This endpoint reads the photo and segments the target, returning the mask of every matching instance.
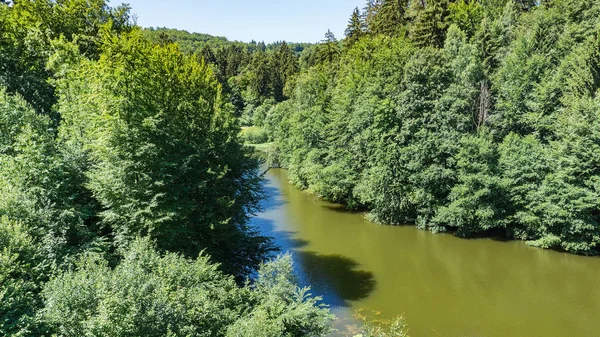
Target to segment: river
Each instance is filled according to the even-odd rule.
[[[530,247],[521,242],[502,242],[491,239],[460,239],[448,234],[434,234],[408,226],[383,226],[368,222],[362,214],[347,212],[339,206],[322,201],[309,194],[300,191],[288,183],[285,170],[273,169],[267,173],[265,185],[267,198],[263,203],[264,210],[251,221],[265,234],[273,237],[282,250],[292,252],[296,273],[302,285],[311,285],[313,294],[322,296],[324,301],[343,322],[351,322],[350,316],[358,310],[387,320],[404,314],[412,337],[444,336],[449,337],[568,337],[600,337],[600,258],[577,256]]]

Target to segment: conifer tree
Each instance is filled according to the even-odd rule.
[[[419,1],[413,4],[411,11],[411,15],[413,18],[413,23],[410,30],[410,38],[419,46],[432,46],[440,48],[443,47],[447,25],[447,18],[449,14],[448,6],[450,2],[449,0],[431,0],[429,1]]]
[[[354,11],[349,21],[347,29],[345,30],[346,42],[347,46],[351,46],[357,42],[364,34],[365,27],[362,18],[360,11],[357,6]]]
[[[258,50],[264,52],[266,51],[266,46],[264,42],[265,41],[262,41],[258,43]]]
[[[373,2],[370,1],[367,5],[367,9],[370,13],[367,16],[366,24],[368,27],[369,32],[375,35],[381,34],[389,36],[395,36],[399,34],[405,21],[406,7],[403,0],[377,0]]]
[[[208,63],[212,64],[216,63],[216,57],[212,49],[209,45],[204,45],[200,53],[201,58],[203,58],[206,63]]]
[[[163,32],[162,32],[158,35],[158,39],[157,43],[161,46],[163,46],[174,43],[175,42],[167,33]]]
[[[325,39],[321,41],[321,45],[319,47],[317,56],[320,62],[333,62],[338,57],[340,53],[338,41],[333,33],[328,29],[325,35]]]
[[[275,55],[276,59],[278,60],[279,66],[277,70],[278,75],[281,83],[281,91],[274,92],[274,98],[279,101],[284,100],[283,88],[287,82],[294,74],[298,72],[299,68],[298,62],[297,58],[294,53],[286,42],[284,41],[279,49]]]

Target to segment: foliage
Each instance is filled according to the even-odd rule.
[[[375,35],[381,34],[391,36],[402,34],[403,30],[403,25],[406,21],[407,8],[404,4],[409,2],[394,0],[372,0],[367,3],[365,10],[365,18],[364,23],[369,33]]]
[[[158,254],[147,239],[134,241],[117,268],[111,269],[105,260],[93,254],[84,255],[78,263],[76,270],[67,272],[50,281],[44,289],[45,306],[42,316],[61,336],[275,336],[302,336],[325,335],[329,330],[327,323],[332,318],[328,310],[317,305],[318,298],[311,297],[305,289],[297,288],[291,276],[291,261],[290,256],[262,265],[256,284],[238,288],[232,276],[223,275],[205,254],[192,261],[174,253]]]
[[[261,266],[274,247],[247,223],[258,207],[262,192],[256,155],[241,142],[269,143],[269,161],[288,168],[292,183],[351,209],[368,210],[370,219],[387,224],[412,224],[435,231],[450,231],[462,237],[491,236],[524,240],[531,245],[585,255],[600,255],[600,2],[579,0],[494,0],[368,1],[364,11],[354,10],[344,40],[339,41],[329,30],[321,44],[234,42],[205,35],[165,29],[143,29],[133,26],[128,5],[109,7],[105,0],[0,1],[0,335],[180,336],[211,335],[296,336],[326,334],[331,316],[307,290],[296,287],[288,256]],[[363,333],[374,336],[407,335],[402,319],[385,329],[367,324]],[[240,136],[240,124],[257,126]]]
[[[0,5],[0,86],[6,86],[9,93],[19,93],[40,113],[50,114],[52,105],[56,102],[53,86],[47,81],[52,75],[45,66],[52,52],[51,41],[62,37],[75,43],[84,56],[94,59],[99,56],[101,32],[107,30],[117,33],[128,31],[131,27],[129,7],[125,5],[110,8],[105,0],[67,0],[63,1],[39,0],[23,0],[15,3],[11,6]]]
[[[211,49],[219,49],[231,45],[237,45],[242,46],[247,50],[252,53],[260,51],[264,52],[269,51],[274,51],[280,48],[283,43],[287,44],[294,52],[299,54],[306,48],[312,44],[308,43],[296,43],[281,41],[266,44],[263,42],[252,41],[247,43],[236,41],[229,41],[226,37],[216,36],[212,36],[207,34],[197,33],[191,33],[183,30],[171,29],[164,27],[152,27],[144,29],[144,35],[149,40],[157,43],[161,35],[166,36],[171,40],[179,45],[182,52],[192,54],[197,54],[207,47]]]
[[[49,118],[35,113],[31,107],[19,97],[10,95],[0,90],[0,129],[4,135],[2,147],[5,150],[0,152],[0,215],[8,216],[11,220],[21,220],[37,239],[43,241],[45,250],[49,259],[58,264],[73,250],[77,250],[93,241],[101,230],[95,220],[96,203],[92,199],[91,194],[83,188],[84,174],[81,169],[82,158],[70,146],[60,147],[55,140],[55,131]]]
[[[266,130],[260,127],[253,127],[247,128],[242,130],[242,137],[245,143],[252,144],[263,144],[269,142],[269,136]]]
[[[280,42],[267,58],[267,91],[254,95],[246,62],[251,57],[235,45],[205,55],[215,64],[208,64],[196,56],[183,54],[166,34],[153,43],[144,39],[141,29],[131,26],[128,6],[109,8],[104,1],[19,1],[9,6],[0,3],[0,226],[0,334],[20,336],[41,335],[239,335],[251,331],[253,335],[326,335],[331,316],[306,289],[299,289],[292,279],[289,257],[263,266],[260,278],[242,287],[242,281],[256,272],[275,247],[247,223],[262,196],[257,161],[250,148],[244,147],[239,137],[238,111],[252,98],[258,107],[252,117],[252,123],[262,124],[276,101],[285,99],[285,86],[298,70],[294,47]],[[217,264],[209,263],[208,253]]]
[[[7,336],[24,336],[43,332],[36,329],[40,326],[36,325],[36,311],[42,304],[37,294],[41,291],[40,287],[48,270],[47,265],[43,264],[42,252],[28,233],[25,226],[21,223],[10,220],[3,215],[0,219],[0,328],[0,334]]]
[[[356,7],[348,23],[347,29],[345,31],[345,37],[346,37],[345,41],[348,46],[350,46],[357,42],[364,35],[366,27],[361,18],[361,14],[359,9]]]
[[[261,179],[254,173],[258,164],[238,140],[239,127],[235,121],[230,105],[223,103],[219,83],[208,66],[180,53],[176,45],[154,46],[143,39],[137,30],[122,37],[108,37],[103,47],[103,54],[98,62],[84,61],[59,82],[60,93],[59,110],[64,121],[61,134],[64,140],[80,146],[79,151],[85,154],[89,162],[86,174],[87,186],[103,207],[100,217],[102,225],[113,229],[117,246],[125,246],[136,236],[149,236],[158,240],[158,248],[194,256],[204,249],[230,273],[242,276],[248,275],[271,248],[268,239],[259,235],[247,225],[248,216],[257,209]]]
[[[312,62],[301,62],[303,70],[295,77],[291,99],[274,107],[265,122],[283,166],[288,168],[290,181],[331,201],[340,202],[353,209],[368,209],[371,220],[391,224],[415,223],[420,227],[438,231],[451,231],[462,237],[491,235],[524,240],[533,245],[587,255],[599,255],[600,208],[598,204],[598,151],[597,147],[598,91],[600,87],[600,6],[597,2],[554,0],[538,4],[527,1],[368,1],[362,18],[356,10],[352,15],[344,47],[335,58],[321,57]],[[327,55],[327,40],[320,48],[321,55]]]

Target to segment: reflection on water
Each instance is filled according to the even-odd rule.
[[[321,201],[290,186],[283,170],[269,170],[266,187],[269,198],[263,204],[264,211],[252,221],[263,233],[273,236],[282,250],[293,252],[297,277],[303,285],[311,285],[313,294],[323,296],[325,302],[333,307],[335,314],[347,316],[348,310],[361,308],[381,312],[384,317],[390,318],[405,313],[413,337],[442,336],[458,337],[469,336],[501,337],[508,336],[557,336],[600,336],[600,259],[581,257],[533,248],[518,242],[499,242],[489,239],[465,240],[448,235],[436,235],[410,227],[379,226],[368,222],[361,215],[340,211],[339,207]]]

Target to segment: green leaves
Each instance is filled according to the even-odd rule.
[[[76,270],[68,272],[49,282],[44,291],[45,305],[42,318],[53,326],[63,336],[234,336],[291,336],[324,335],[329,331],[328,323],[332,317],[327,310],[316,304],[318,299],[308,295],[307,290],[298,288],[291,277],[291,259],[287,257],[262,265],[256,285],[238,288],[232,277],[224,274],[203,254],[193,261],[174,253],[158,254],[148,239],[134,241],[124,257],[123,262],[113,270],[100,257],[90,254],[82,257]]]
[[[135,31],[123,37],[108,36],[103,46],[103,53],[98,63],[83,62],[59,84],[61,97],[59,110],[64,119],[61,135],[65,142],[75,144],[88,157],[87,186],[105,209],[100,215],[103,225],[114,229],[116,243],[122,247],[136,237],[148,235],[157,240],[159,248],[193,256],[204,249],[230,273],[244,277],[256,267],[270,247],[266,238],[259,236],[246,225],[247,218],[257,207],[260,178],[255,173],[258,164],[242,146],[237,137],[239,130],[232,111],[222,102],[220,85],[209,66],[179,52],[176,45],[154,46],[142,38],[140,32]]]
[[[54,73],[45,67],[49,57],[53,52],[52,40],[63,39],[73,42],[84,56],[93,59],[99,58],[100,37],[102,29],[120,33],[131,29],[129,9],[126,5],[110,9],[105,0],[86,1],[82,0],[70,0],[57,2],[48,0],[37,1],[25,0],[10,6],[0,6],[0,86],[5,86],[10,93],[19,93],[39,113],[51,115],[56,123],[60,117],[53,113],[52,106],[57,102],[53,86],[49,81]]]
[[[510,213],[511,207],[507,199],[507,188],[506,183],[499,174],[498,169],[499,152],[488,130],[483,129],[478,135],[464,138],[461,142],[461,150],[456,156],[458,175],[458,183],[453,187],[449,196],[450,202],[447,206],[441,207],[438,211],[433,222],[438,225],[450,227],[457,230],[457,235],[464,236],[472,236],[494,231],[505,234],[504,230],[510,222]]]
[[[292,182],[331,201],[340,202],[354,209],[368,209],[370,220],[391,224],[415,223],[420,227],[440,231],[452,231],[461,236],[495,235],[526,240],[535,245],[588,255],[599,254],[600,208],[598,204],[600,153],[597,136],[599,73],[598,4],[584,1],[553,1],[532,9],[532,2],[501,1],[462,1],[450,3],[446,1],[411,2],[410,7],[401,8],[403,23],[397,32],[408,32],[407,38],[388,38],[397,27],[386,10],[398,5],[395,1],[368,1],[365,19],[371,32],[379,31],[388,37],[366,35],[357,40],[351,35],[335,67],[311,67],[299,75],[291,100],[274,108],[281,123],[269,122],[283,163]],[[361,22],[356,11],[351,22],[355,32]]]
[[[21,223],[10,220],[3,215],[0,219],[0,329],[1,335],[24,336],[44,332],[36,330],[35,312],[41,305],[38,295],[41,285],[48,271],[48,266],[43,263],[42,252],[28,233],[26,227]]]

